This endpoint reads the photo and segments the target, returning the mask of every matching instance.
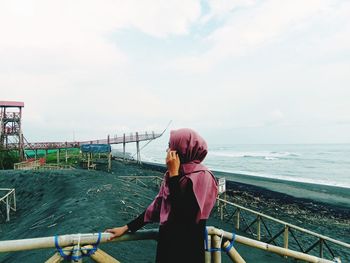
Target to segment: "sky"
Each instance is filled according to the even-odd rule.
[[[28,141],[64,141],[96,139],[138,131],[150,131],[161,132],[171,120],[170,130],[185,127],[194,128],[212,143],[248,144],[295,143],[350,143],[350,1],[326,0],[201,0],[151,0],[147,1],[89,0],[79,1],[69,0],[0,0],[0,100],[21,101],[25,103],[23,114],[23,132]]]

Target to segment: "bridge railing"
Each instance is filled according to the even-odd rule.
[[[66,258],[78,262],[82,262],[84,256],[88,256],[97,262],[119,262],[119,261],[97,247],[100,243],[132,241],[139,240],[156,240],[158,236],[158,230],[152,229],[150,230],[142,230],[135,233],[128,233],[109,242],[110,233],[99,233],[75,234],[25,239],[0,241],[0,253],[53,248],[57,250],[51,258],[45,262],[59,262]],[[221,262],[222,252],[224,250],[232,261],[241,263],[245,261],[239,254],[235,248],[234,244],[239,243],[253,248],[262,250],[282,256],[293,258],[299,260],[303,260],[307,262],[328,263],[335,262],[284,248],[279,247],[238,235],[213,227],[207,227],[207,235],[206,240],[208,240],[205,255],[205,262],[212,262],[217,263]]]
[[[39,142],[31,143],[26,140],[24,144],[24,149],[59,149],[74,148],[78,148],[82,145],[87,144],[119,144],[136,142],[153,140],[162,136],[162,134],[156,133],[152,131],[149,133],[147,132],[140,134],[136,132],[135,134],[132,133],[126,137],[124,133],[123,136],[106,137],[108,138],[93,140],[82,141],[66,142]],[[18,148],[18,143],[10,143],[6,145],[8,150],[14,150]]]

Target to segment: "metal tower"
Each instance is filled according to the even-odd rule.
[[[15,143],[19,146],[15,148],[18,148],[19,156],[20,160],[24,160],[24,143],[22,130],[21,125],[22,109],[24,106],[24,102],[6,101],[0,101],[0,146],[6,150],[8,149],[8,143]]]

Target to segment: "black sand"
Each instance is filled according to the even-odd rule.
[[[11,214],[11,222],[5,223],[4,213],[0,214],[0,240],[5,240],[49,236],[65,234],[99,232],[107,228],[124,224],[143,211],[157,193],[157,188],[151,185],[147,187],[134,184],[120,179],[118,175],[155,175],[162,176],[162,172],[152,169],[146,165],[142,167],[131,164],[123,164],[119,162],[113,162],[113,173],[98,171],[75,170],[71,171],[44,171],[40,172],[30,171],[0,171],[0,187],[9,188],[16,188],[18,212]],[[292,184],[260,178],[246,178],[242,175],[238,175],[216,172],[216,176],[224,176],[235,181],[228,183],[229,192],[234,202],[265,213],[315,231],[349,243],[350,239],[349,213],[350,209],[348,191],[323,187],[317,196],[318,187],[313,185],[301,186],[297,183]],[[101,248],[123,262],[153,262],[154,258],[156,245],[156,241],[138,241],[121,243],[102,244]],[[49,258],[54,253],[54,249],[0,254],[0,262],[41,262]],[[238,250],[248,262],[280,262],[285,260],[281,257],[238,245]],[[233,226],[212,217],[207,224],[231,231]],[[150,225],[146,228],[156,228],[158,225]],[[228,262],[227,257],[223,256],[224,262]],[[288,191],[288,195],[283,194],[284,191]]]

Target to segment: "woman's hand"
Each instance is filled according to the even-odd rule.
[[[112,234],[110,238],[107,240],[112,240],[125,234],[128,230],[128,226],[126,225],[125,225],[121,227],[118,227],[110,229],[107,229],[104,231]]]
[[[179,174],[180,160],[178,154],[174,151],[168,150],[167,153],[166,159],[166,163],[168,170],[170,178],[171,177],[180,175]]]

